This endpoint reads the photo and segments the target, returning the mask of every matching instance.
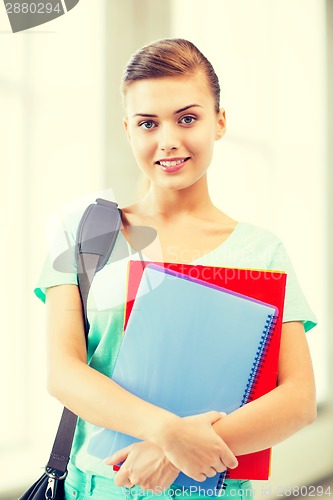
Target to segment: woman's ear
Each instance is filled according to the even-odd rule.
[[[216,135],[215,139],[217,140],[221,139],[224,135],[226,130],[226,120],[225,111],[222,107],[218,112],[217,116],[217,120]]]
[[[129,141],[130,141],[130,136],[129,129],[128,120],[125,116],[123,119],[123,123],[125,130],[127,136]]]

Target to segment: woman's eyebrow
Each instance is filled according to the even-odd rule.
[[[187,110],[194,107],[198,107],[202,108],[202,106],[198,104],[191,104],[189,105],[184,107],[174,112],[174,114],[177,114]]]
[[[202,108],[202,106],[198,104],[190,104],[174,112],[174,115],[178,114],[187,110],[194,107],[198,107]],[[159,116],[155,114],[139,113],[137,113],[133,115],[133,118],[137,116],[149,118],[156,118]]]
[[[157,115],[155,114],[139,113],[137,113],[133,115],[133,118],[137,116],[151,118],[157,118]]]

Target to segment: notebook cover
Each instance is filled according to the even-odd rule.
[[[277,307],[279,314],[277,318],[275,330],[266,354],[265,364],[261,367],[261,374],[252,393],[252,399],[257,399],[276,387],[278,371],[278,361],[280,345],[285,291],[287,275],[281,271],[272,271],[251,269],[228,268],[209,266],[158,262],[157,264],[168,269],[200,279],[271,304]],[[266,480],[270,477],[271,455],[271,448],[237,457],[239,464],[237,468],[228,470],[228,478],[233,479],[243,479]],[[128,300],[126,304],[124,326],[125,331],[134,302],[144,269],[149,261],[131,261],[129,265],[128,280]]]
[[[121,372],[119,375],[119,367],[123,361],[121,355],[122,357],[122,347],[118,358],[113,376],[114,379],[124,386],[127,381],[128,377],[129,367],[125,365],[125,370],[123,374]],[[132,282],[132,273],[134,272],[133,276],[141,278],[143,268],[141,262],[136,263],[132,263],[129,275],[129,287]],[[191,414],[200,413],[208,409],[212,408],[216,409],[218,404],[218,399],[212,403],[214,405],[211,407],[207,406],[207,401],[204,406],[199,408],[188,408],[186,414]],[[243,395],[246,380],[240,383],[241,388],[238,388],[238,392],[240,391],[242,392],[238,397],[238,401],[234,407],[226,407],[220,408],[221,412],[223,410],[228,412],[233,410],[240,406],[240,401],[242,393]],[[157,300],[156,307],[150,306],[152,308],[152,312],[155,308],[157,310],[159,305],[164,302],[167,310],[167,305],[170,300],[170,290],[165,298],[157,296]],[[235,299],[239,301],[239,294],[229,289],[224,291],[224,292],[230,302],[230,297],[232,303]],[[189,296],[189,290],[188,286],[193,287],[193,283],[197,280],[191,277],[186,280],[181,280],[182,282],[187,281],[187,290],[181,293],[181,299],[185,295]],[[239,317],[239,314],[231,312],[230,309],[231,306],[229,305],[222,316],[222,317],[226,318],[229,313],[230,318],[232,318],[232,321]],[[219,291],[219,287],[214,286],[214,284],[210,283],[209,280],[206,280],[206,289],[210,288],[214,295],[214,289]],[[247,305],[251,303],[255,305],[258,301],[251,298],[242,298],[243,302]],[[235,381],[239,378],[234,373],[227,385],[230,386],[232,380],[235,385]],[[140,391],[138,395],[144,399],[149,400],[149,395]],[[216,318],[215,314],[215,328],[218,328],[221,321],[221,317]],[[171,399],[169,403],[172,405],[175,399],[177,399],[174,393],[171,394]],[[90,452],[96,454],[96,445],[94,451],[94,442],[92,440],[93,446],[90,446]],[[172,315],[173,321],[175,318],[175,308],[178,305],[174,303],[173,306],[173,311]],[[220,362],[220,354],[218,352],[215,362],[215,366]],[[244,368],[246,373],[244,377],[247,377],[251,367],[249,366]],[[194,309],[200,310],[202,303],[199,298],[199,302]],[[206,326],[207,318],[204,316],[202,328],[203,330]],[[209,363],[209,366],[204,367],[205,374],[211,367],[211,363]],[[254,351],[250,356],[250,360],[253,365],[253,360],[255,353]],[[157,322],[155,326],[156,331],[156,325],[160,325],[159,321],[161,320],[160,315],[157,319]],[[127,312],[127,316],[126,321],[128,318],[129,313],[132,306],[132,304],[130,304],[130,307]],[[125,336],[122,346],[126,344],[126,338],[130,331]],[[136,289],[134,295],[130,295],[131,292],[129,290],[129,297],[134,296],[137,290],[137,285],[135,284]],[[202,315],[199,314],[199,316],[196,320],[195,326],[197,326],[197,323]],[[149,364],[149,360],[146,359],[142,366]],[[178,311],[178,315],[182,316],[182,307]],[[169,407],[170,411],[176,411],[176,407]],[[174,354],[177,348],[177,345],[172,352],[173,359],[174,358]],[[134,392],[131,386],[128,387],[129,391]],[[214,368],[212,374],[207,378],[213,378]],[[180,394],[181,399],[184,399],[182,391]],[[153,402],[156,404],[159,404],[159,401],[154,400]],[[197,394],[195,391],[195,399],[197,402]],[[176,298],[176,303],[179,302],[179,298],[180,297]],[[104,450],[102,453],[105,453],[105,457],[108,453]],[[250,322],[248,320],[248,324],[253,322],[253,317]],[[207,391],[204,388],[201,392],[202,393]],[[167,346],[168,345],[164,346],[164,350],[167,350]],[[203,385],[206,387],[206,378]],[[237,392],[235,387],[232,393]],[[234,329],[237,327],[233,324],[232,328]],[[135,267],[139,263],[140,268]],[[220,309],[216,305],[215,310]],[[244,349],[244,352],[248,352],[248,349]],[[187,478],[191,483],[194,482],[188,478]],[[178,318],[177,323],[182,319]],[[106,431],[104,432],[109,433],[113,431]],[[163,276],[163,272],[158,273]],[[133,384],[138,384],[135,380]],[[126,441],[123,445],[128,444]],[[155,275],[157,269],[155,267]],[[174,273],[176,277],[178,273]],[[188,318],[184,321],[188,322]],[[206,273],[207,278],[209,273]],[[202,281],[200,288],[202,288]],[[209,299],[208,304],[211,303]],[[166,316],[165,321],[168,320]],[[138,268],[139,270],[138,274],[137,272]],[[219,292],[218,295],[222,295]],[[247,331],[249,328],[247,325]],[[165,379],[165,385],[167,382]],[[247,479],[250,476],[246,476]],[[145,319],[147,322],[147,317]],[[136,282],[136,279],[133,280]],[[269,309],[272,311],[272,308]],[[133,354],[136,355],[136,352]],[[161,380],[158,382],[161,383]],[[122,444],[120,447],[123,447]],[[239,345],[237,342],[237,346]],[[180,351],[182,352],[182,348]],[[220,398],[222,397],[220,394]],[[143,388],[139,389],[142,390]],[[171,352],[170,355],[171,358]],[[239,368],[236,369],[239,370]],[[160,405],[163,406],[163,404]],[[95,446],[96,442],[95,440]],[[151,269],[150,272],[151,274]],[[173,279],[174,281],[174,276]],[[156,286],[156,281],[155,284]],[[141,301],[142,303],[142,298]],[[143,352],[142,355],[143,357]],[[237,373],[238,375],[238,370]],[[251,393],[252,395],[252,390]],[[165,403],[164,406],[165,408]],[[98,438],[97,441],[98,443]],[[207,272],[207,268],[206,269]],[[157,379],[158,380],[158,376]]]

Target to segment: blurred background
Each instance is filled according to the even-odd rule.
[[[216,153],[209,174],[211,194],[216,204],[234,218],[264,226],[276,232],[285,242],[306,295],[320,323],[308,336],[315,368],[318,393],[318,420],[273,450],[272,477],[268,482],[255,484],[257,498],[291,497],[297,486],[315,485],[315,489],[303,489],[302,496],[325,497],[330,490],[318,490],[333,473],[333,340],[332,323],[328,317],[333,305],[332,229],[333,91],[333,0],[108,0],[80,0],[77,6],[65,15],[34,29],[12,34],[5,10],[0,8],[0,146],[1,263],[1,354],[0,373],[1,395],[0,430],[0,499],[13,499],[40,474],[48,456],[62,407],[46,393],[44,306],[32,294],[46,252],[45,225],[51,212],[76,199],[95,199],[95,193],[111,189],[120,207],[134,201],[140,176],[122,128],[123,112],[119,89],[122,69],[133,51],[157,38],[180,37],[192,40],[212,63],[220,79],[222,92],[221,101],[227,116],[227,134],[216,146]]]

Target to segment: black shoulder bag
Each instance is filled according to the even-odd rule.
[[[88,206],[83,215],[78,227],[76,242],[76,254],[79,291],[81,296],[85,328],[85,337],[87,342],[89,327],[87,315],[87,302],[88,294],[92,280],[96,272],[103,268],[112,251],[121,225],[121,213],[116,203],[101,199],[97,199],[95,203]],[[18,500],[64,500],[64,482],[67,475],[67,469],[77,420],[77,416],[68,409],[64,408],[52,449],[49,460],[41,477],[21,496]]]

